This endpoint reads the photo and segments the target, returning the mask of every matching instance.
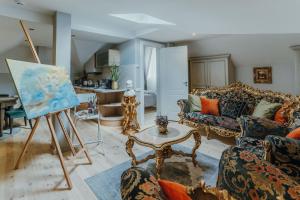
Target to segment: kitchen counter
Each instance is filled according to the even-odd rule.
[[[125,89],[120,89],[116,90],[99,88],[85,87],[78,86],[74,86],[74,88],[77,94],[84,93],[95,93],[97,96],[97,102],[100,114],[101,114],[100,120],[100,124],[106,126],[120,126],[122,125],[123,117],[123,112],[121,102],[122,102],[123,94],[125,91]]]
[[[75,89],[90,90],[88,91],[103,93],[112,93],[119,92],[123,92],[126,90],[124,89],[119,89],[115,90],[111,89],[95,88],[89,87],[78,86],[74,86]]]

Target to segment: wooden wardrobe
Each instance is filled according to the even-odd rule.
[[[233,63],[232,63],[230,54],[224,54],[220,55],[207,56],[193,57],[189,58],[189,85],[190,91],[197,88],[218,87],[227,85],[235,81],[235,71]]]

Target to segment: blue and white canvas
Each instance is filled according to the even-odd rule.
[[[30,119],[46,115],[46,114],[55,112],[74,107],[79,105],[79,101],[74,90],[67,72],[64,68],[55,66],[35,63],[6,59],[9,69],[13,79],[21,101],[26,113],[28,119]]]

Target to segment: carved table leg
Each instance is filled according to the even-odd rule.
[[[160,178],[161,169],[164,162],[164,154],[163,150],[157,150],[156,153],[156,170],[157,178]]]
[[[199,147],[201,143],[201,136],[199,131],[194,131],[193,134],[195,142],[195,144],[192,150],[192,161],[195,167],[197,164],[196,158],[197,156],[196,151]]]
[[[132,139],[128,139],[128,141],[126,143],[126,150],[128,154],[132,159],[132,162],[131,163],[133,167],[135,167],[137,163],[136,158],[136,157],[133,152],[132,149],[134,145],[134,141]]]

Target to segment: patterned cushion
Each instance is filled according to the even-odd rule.
[[[263,139],[268,135],[273,135],[284,136],[289,132],[288,128],[279,124],[274,121],[265,118],[261,118],[250,116],[241,116],[239,119],[242,129],[242,136],[247,137],[253,137],[259,139]]]
[[[254,138],[246,137],[241,137],[239,138],[238,138],[236,142],[237,142],[237,146],[242,147],[242,148],[252,152],[253,153],[260,159],[263,159],[265,150],[264,152],[263,140],[259,140]]]
[[[271,103],[267,101],[263,100],[261,100],[257,106],[256,106],[254,111],[252,115],[252,116],[257,117],[263,118],[274,119],[275,113],[279,110],[282,105],[283,104],[277,103]]]
[[[221,189],[226,189],[229,193],[231,195],[237,199],[249,200],[258,199],[300,199],[300,185],[296,181],[292,179],[285,173],[268,162],[258,158],[256,155],[240,147],[231,147],[223,152],[219,166],[219,174],[217,184]]]
[[[188,96],[188,100],[190,109],[190,112],[196,112],[201,111],[201,106],[200,97],[196,95],[189,94]]]
[[[265,140],[269,142],[271,145],[271,163],[284,172],[299,183],[300,185],[300,141],[298,140],[283,137],[275,136],[267,136]]]
[[[235,119],[241,116],[241,114],[243,111],[245,107],[246,103],[244,102],[232,100],[225,100],[227,101],[223,101],[220,106],[221,111],[221,115],[224,116],[229,117]]]
[[[121,176],[121,196],[123,200],[141,200],[150,199],[161,200],[165,199],[165,198],[157,181],[154,176],[149,173],[143,169],[141,168],[136,167],[126,170]]]
[[[203,114],[199,112],[189,112],[191,113],[186,113],[185,117],[189,120],[190,120],[194,122],[208,124],[206,125],[218,126],[235,131],[241,131],[240,126],[237,120],[228,117],[222,116],[216,116]]]

